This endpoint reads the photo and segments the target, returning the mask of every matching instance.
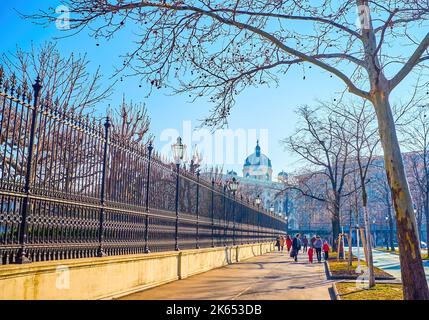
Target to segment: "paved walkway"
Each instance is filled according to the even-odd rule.
[[[373,254],[374,266],[375,266],[391,274],[397,278],[401,280],[401,273],[399,255],[392,254],[387,252],[376,250],[373,250]],[[429,261],[423,261],[427,281],[429,282]],[[362,252],[361,255],[362,259],[364,259]],[[360,251],[363,252],[362,248]]]
[[[306,255],[302,254],[301,262],[296,263],[285,253],[274,252],[261,256],[252,258],[245,261],[210,271],[181,280],[133,294],[122,298],[126,300],[170,300],[262,300],[266,299],[277,300],[331,300],[330,291],[333,282],[326,280],[323,263],[308,265]]]

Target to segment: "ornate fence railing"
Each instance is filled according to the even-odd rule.
[[[272,240],[278,233],[287,230],[284,221],[244,201],[238,200],[223,187],[185,171],[179,172],[179,189],[176,188],[177,173],[174,165],[164,163],[159,157],[152,154],[152,148],[127,142],[114,135],[108,118],[99,123],[92,119],[62,110],[52,99],[40,97],[41,85],[38,79],[30,90],[25,84],[17,88],[14,79],[4,80],[0,75],[0,264],[91,257],[229,245]],[[178,189],[178,214],[176,214],[175,195]]]

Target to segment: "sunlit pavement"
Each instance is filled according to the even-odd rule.
[[[326,280],[323,263],[307,264],[308,258],[303,252],[298,263],[293,262],[291,257],[284,253],[274,252],[261,256],[252,258],[245,261],[210,271],[181,280],[130,295],[122,298],[129,300],[167,299],[194,300],[220,299],[225,300],[264,300],[268,299],[277,300],[331,300],[330,290],[333,282]]]
[[[389,252],[380,251],[375,249],[373,252],[374,266],[375,266],[391,274],[397,278],[401,280],[401,274],[399,256],[395,254],[387,253]],[[429,261],[423,261],[427,280],[429,281]],[[359,254],[362,259],[364,259],[364,253],[361,247]],[[353,254],[357,256],[357,248],[353,246]]]

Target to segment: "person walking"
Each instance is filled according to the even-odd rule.
[[[313,259],[314,249],[310,247],[308,250],[308,253],[309,263],[313,264],[311,263],[313,263]]]
[[[276,244],[275,245],[278,249],[279,252],[280,250],[280,236],[281,235],[277,236],[276,240]]]
[[[285,246],[285,238],[282,234],[280,237],[280,251],[283,252],[284,244]]]
[[[327,261],[328,261],[329,257],[329,253],[330,249],[328,242],[325,240],[323,244],[324,260]]]
[[[292,241],[290,237],[290,235],[287,235],[286,241],[286,245],[288,253],[289,253],[292,246]]]
[[[292,255],[296,263],[298,260],[298,256],[299,252],[301,249],[301,244],[300,235],[298,232],[294,238],[292,242],[292,252],[291,257]]]
[[[305,234],[302,240],[303,248],[303,253],[307,252],[308,242],[308,240]]]
[[[313,249],[314,247],[314,243],[316,240],[316,235],[315,235],[311,238],[310,243],[310,245]]]
[[[318,235],[317,234],[316,239],[313,245],[316,251],[317,259],[320,264],[321,262],[321,253],[323,244],[320,236]]]

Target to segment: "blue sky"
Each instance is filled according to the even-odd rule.
[[[316,68],[306,69],[306,81],[302,77],[302,69],[298,67],[289,72],[281,81],[279,87],[269,88],[248,89],[238,97],[236,105],[229,120],[229,128],[234,131],[241,130],[247,133],[254,131],[264,133],[261,138],[262,152],[266,153],[272,160],[274,175],[282,170],[291,171],[298,167],[297,159],[284,148],[280,141],[292,133],[297,119],[294,111],[297,106],[304,104],[316,104],[315,99],[332,100],[345,88],[341,81]],[[204,99],[190,104],[187,96],[169,95],[169,90],[159,90],[146,99],[148,87],[139,88],[139,78],[125,78],[123,82],[119,82],[110,99],[97,108],[101,113],[110,104],[115,105],[119,104],[124,93],[129,101],[146,103],[151,119],[151,131],[155,135],[157,148],[166,150],[173,137],[169,137],[167,141],[161,141],[161,137],[177,132],[183,135],[183,126],[190,122],[194,128],[199,125],[199,120],[208,114],[211,104]],[[63,34],[54,27],[44,28],[21,19],[13,9],[28,13],[57,4],[57,0],[33,1],[21,0],[17,1],[3,0],[0,15],[0,26],[2,30],[2,40],[0,46],[0,52],[4,53],[15,50],[16,44],[25,49],[29,48],[32,42],[36,45],[52,39]],[[58,40],[58,46],[64,54],[74,53],[87,53],[94,71],[99,65],[107,79],[113,72],[115,65],[120,65],[119,55],[126,52],[131,41],[125,33],[119,38],[109,42],[99,41],[100,46],[85,32],[75,36]],[[248,153],[252,152],[256,142],[253,137],[248,143],[248,150],[234,148],[234,160],[225,165],[224,169],[233,169],[240,173],[244,159]],[[405,90],[400,90],[397,94],[402,95]],[[188,145],[197,143],[186,141]],[[227,155],[231,150],[225,150]]]

